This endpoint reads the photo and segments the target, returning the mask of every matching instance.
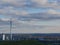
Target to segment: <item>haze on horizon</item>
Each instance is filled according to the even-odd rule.
[[[0,0],[0,33],[9,33],[10,27],[10,23],[9,25],[10,21],[9,23],[11,17],[12,19],[12,33],[60,33],[60,0]]]

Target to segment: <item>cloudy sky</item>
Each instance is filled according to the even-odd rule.
[[[60,0],[0,0],[0,33],[9,33],[10,27],[10,18],[12,18],[12,33],[60,33]]]

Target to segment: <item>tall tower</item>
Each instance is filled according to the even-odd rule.
[[[10,18],[10,40],[12,40],[12,18]]]

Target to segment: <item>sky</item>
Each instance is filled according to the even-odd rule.
[[[0,0],[0,33],[10,33],[10,19],[12,19],[12,33],[60,33],[60,0]]]

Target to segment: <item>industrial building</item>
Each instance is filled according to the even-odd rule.
[[[18,40],[16,41],[23,40],[40,40],[44,41],[42,40],[49,41],[60,40],[60,34],[0,34],[0,41],[4,41],[11,40],[15,41]]]

